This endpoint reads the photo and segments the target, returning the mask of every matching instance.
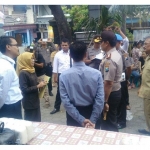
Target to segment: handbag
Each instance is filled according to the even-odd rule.
[[[16,144],[17,137],[16,139],[15,131],[12,130],[8,128],[4,128],[4,122],[1,122],[0,120],[0,145],[16,145],[17,143]]]

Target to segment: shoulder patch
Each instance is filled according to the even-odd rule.
[[[110,64],[107,60],[104,65],[105,69],[105,72],[109,72],[109,68]]]

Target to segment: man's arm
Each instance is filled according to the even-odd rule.
[[[91,63],[93,61],[89,58],[89,54],[87,50],[86,57],[84,60],[85,64],[87,64],[87,65]]]
[[[44,64],[42,63],[34,63],[35,66],[39,68],[43,68]]]
[[[111,81],[105,80],[104,83],[104,89],[105,97],[104,101],[107,102],[108,102],[108,99],[110,94],[112,90],[113,85],[113,81]]]
[[[34,65],[39,68],[43,68],[44,67],[44,63],[45,61],[42,55],[40,54],[38,54],[38,62],[39,62],[41,63],[36,63],[35,61]]]
[[[118,28],[117,27],[116,32],[117,30],[122,37],[123,39],[123,44],[122,49],[126,51],[128,51],[129,43],[129,41],[125,34],[122,32],[120,28]]]
[[[54,82],[57,83],[57,79],[58,67],[58,56],[57,53],[54,57],[53,66],[53,70]]]
[[[104,86],[102,77],[101,72],[98,78],[97,85],[97,91],[94,102],[93,109],[92,113],[90,118],[91,122],[95,124],[101,113],[103,109],[104,105]]]
[[[0,108],[5,104],[5,100],[7,99],[8,92],[11,86],[12,82],[14,78],[14,74],[12,70],[7,70],[2,74],[0,74]]]
[[[126,68],[126,79],[128,80],[130,77],[132,71],[131,66],[130,66]]]
[[[52,43],[52,39],[48,38],[48,41],[47,41],[49,48],[50,52],[52,52],[56,50],[56,48],[53,42]]]

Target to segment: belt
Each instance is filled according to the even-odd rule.
[[[52,65],[51,64],[51,62],[47,63],[46,62],[46,66]]]

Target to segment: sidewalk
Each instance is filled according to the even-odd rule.
[[[137,89],[131,89],[133,90],[129,90],[130,103],[131,109],[132,110],[130,110],[133,116],[133,119],[129,121],[127,121],[127,127],[123,129],[122,128],[119,132],[129,133],[134,134],[139,134],[137,129],[146,128],[146,124],[144,116],[143,105],[143,100],[137,96]],[[53,110],[54,106],[55,99],[56,95],[56,92],[57,88],[55,87],[54,86],[53,91],[54,96],[50,97],[51,101],[50,100],[51,104],[50,108],[45,108],[43,107],[44,103],[44,100],[41,100],[41,108],[42,122],[48,122],[56,124],[60,124],[65,125],[66,123],[66,116],[65,111],[62,105],[61,104],[60,112],[58,112],[55,114],[51,115],[50,112]]]

